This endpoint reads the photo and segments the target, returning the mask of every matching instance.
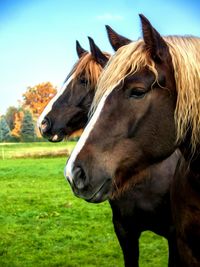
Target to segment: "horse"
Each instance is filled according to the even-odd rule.
[[[169,247],[169,266],[174,266],[173,261],[173,229],[170,206],[169,191],[177,161],[180,156],[178,153],[175,153],[161,164],[149,167],[149,168],[137,175],[138,182],[130,187],[117,197],[108,199],[112,210],[114,228],[123,252],[125,266],[138,266],[139,252],[139,238],[142,232],[146,230],[150,230],[168,239]],[[98,73],[102,72],[102,67],[99,63],[102,53],[91,38],[89,38],[91,54],[80,46],[79,42],[76,42],[76,48],[79,60],[68,77],[69,80],[72,73],[73,77],[73,83],[69,83],[62,92],[50,102],[50,108],[47,106],[46,110],[52,110],[48,113],[43,112],[41,121],[46,127],[46,122],[43,122],[44,119],[49,122],[47,130],[43,127],[42,134],[54,142],[60,140],[60,129],[63,128],[63,135],[67,135],[73,131],[80,129],[84,126],[91,103],[91,95],[85,93],[94,91],[94,85],[97,80],[91,79],[92,71],[92,64],[94,64],[93,68],[99,67]],[[107,32],[109,40],[115,52],[121,47],[131,42],[131,40],[118,34],[110,27],[106,25]],[[79,94],[85,94],[84,101],[88,104],[84,106],[84,112],[81,118],[76,119],[76,113],[71,112],[71,106],[79,107]],[[86,80],[84,89],[80,80],[84,78]],[[59,118],[59,129],[54,126],[54,124],[58,125],[55,117]],[[68,126],[68,121],[74,121],[73,126]],[[59,139],[53,137],[57,135]],[[70,99],[66,98],[70,95]],[[53,131],[50,127],[54,127]]]
[[[200,84],[200,38],[192,36],[170,36],[162,37],[145,16],[140,15],[143,38],[120,48],[111,59],[100,77],[91,111],[91,117],[79,140],[67,162],[65,169],[65,175],[76,195],[90,202],[101,202],[118,194],[133,183],[135,183],[133,178],[150,166],[157,164],[165,159],[179,147],[183,156],[178,161],[171,187],[171,203],[175,232],[175,256],[176,266],[185,267],[200,267],[199,249],[200,245],[200,158],[199,154],[200,142],[200,96],[199,92]]]
[[[42,136],[53,142],[61,142],[66,136],[68,137],[77,130],[82,129],[88,121],[88,112],[93,99],[97,80],[110,55],[101,51],[91,38],[90,39],[91,53],[82,48],[79,42],[76,40],[76,49],[79,59],[65,80],[63,86],[47,105],[38,119],[38,126]]]

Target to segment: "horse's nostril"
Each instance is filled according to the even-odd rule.
[[[44,118],[42,122],[41,123],[41,130],[43,133],[47,132],[50,128],[51,127],[50,120],[48,118]]]
[[[74,168],[74,180],[73,182],[76,188],[80,190],[84,189],[87,185],[87,181],[86,176],[84,171],[81,167],[78,167]]]

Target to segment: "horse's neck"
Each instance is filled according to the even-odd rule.
[[[190,163],[190,167],[191,171],[195,173],[197,176],[197,173],[200,177],[200,156],[198,152],[198,155],[194,155],[194,156]]]
[[[198,181],[200,185],[200,144],[198,145],[196,150],[195,153],[191,153],[190,146],[189,147],[188,142],[184,142],[180,148],[181,151],[183,156],[184,156],[186,163],[187,167],[188,165],[189,174],[188,172],[188,177],[194,177],[192,178],[198,180]]]
[[[199,233],[200,219],[199,215],[200,213],[200,174],[198,164],[199,166],[199,157],[192,161],[187,161],[182,157],[178,162],[175,174],[171,188],[171,205],[173,217],[178,242],[178,250],[182,264],[177,266],[200,266],[199,257],[199,252],[195,248],[199,248],[200,242],[200,231]],[[196,265],[192,263],[198,260],[198,264]]]

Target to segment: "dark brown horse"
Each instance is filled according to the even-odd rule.
[[[153,165],[139,173],[132,179],[133,183],[125,190],[109,200],[113,214],[113,222],[117,236],[123,251],[125,266],[138,266],[139,248],[139,239],[141,232],[148,230],[152,231],[167,238],[169,243],[169,266],[174,266],[173,253],[173,229],[170,206],[169,195],[169,189],[177,162],[180,155],[175,153],[161,164]],[[76,64],[71,74],[73,74],[73,83],[69,83],[59,96],[54,98],[50,103],[50,108],[47,106],[46,110],[50,110],[50,113],[43,113],[41,121],[44,119],[50,123],[43,122],[41,126],[43,135],[49,138],[53,141],[61,140],[60,133],[60,129],[63,129],[63,135],[69,135],[72,131],[77,130],[84,126],[87,120],[87,114],[90,108],[92,95],[87,94],[87,92],[94,92],[94,85],[97,80],[91,77],[96,77],[94,73],[100,73],[103,67],[99,63],[102,57],[102,53],[90,38],[91,54],[85,50],[77,42],[77,52],[80,58]],[[119,35],[107,25],[107,30],[109,38],[114,50],[118,50],[122,46],[131,42],[129,39]],[[72,108],[82,107],[82,114],[72,112]],[[95,70],[98,66],[99,70],[92,73],[91,69]],[[84,86],[79,82],[84,78]],[[79,100],[81,95],[83,100],[82,105]],[[59,139],[54,140],[55,136],[59,136]],[[92,84],[91,80],[95,81]]]
[[[141,15],[143,39],[120,48],[109,63],[99,81],[93,105],[93,114],[90,120],[69,159],[66,168],[66,175],[76,195],[92,202],[100,202],[114,196],[134,183],[135,177],[149,167],[166,159],[178,146],[184,155],[184,159],[180,159],[172,187],[172,204],[176,233],[176,242],[178,249],[176,256],[177,267],[195,267],[200,266],[200,158],[199,154],[200,140],[200,38],[188,36],[184,37],[172,36],[162,38],[145,17]]]
[[[104,53],[99,49],[91,38],[90,39],[91,54],[81,47],[78,41],[76,41],[76,48],[79,59],[76,63],[67,77],[61,89],[53,99],[48,104],[42,113],[38,121],[38,125],[42,136],[49,139],[49,141],[56,142],[62,141],[64,137],[69,136],[74,132],[84,127],[88,119],[88,113],[93,99],[98,78],[110,56],[108,53]]]

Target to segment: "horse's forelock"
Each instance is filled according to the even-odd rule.
[[[145,50],[145,46],[143,41],[139,39],[139,41],[131,43],[127,45],[122,47],[116,52],[114,56],[112,56],[107,65],[103,71],[99,79],[97,84],[97,88],[91,111],[92,114],[94,112],[101,98],[105,92],[111,93],[116,86],[121,82],[123,82],[126,77],[139,71],[145,67],[148,67],[155,75],[155,80],[158,75],[154,62],[150,58],[148,51]]]
[[[88,84],[89,89],[94,88],[96,88],[97,81],[103,69],[101,65],[97,63],[91,54],[92,53],[88,53],[81,57],[75,65],[71,73],[73,76],[74,83],[83,73],[89,84]],[[108,59],[110,56],[109,54],[104,52],[105,55]]]

